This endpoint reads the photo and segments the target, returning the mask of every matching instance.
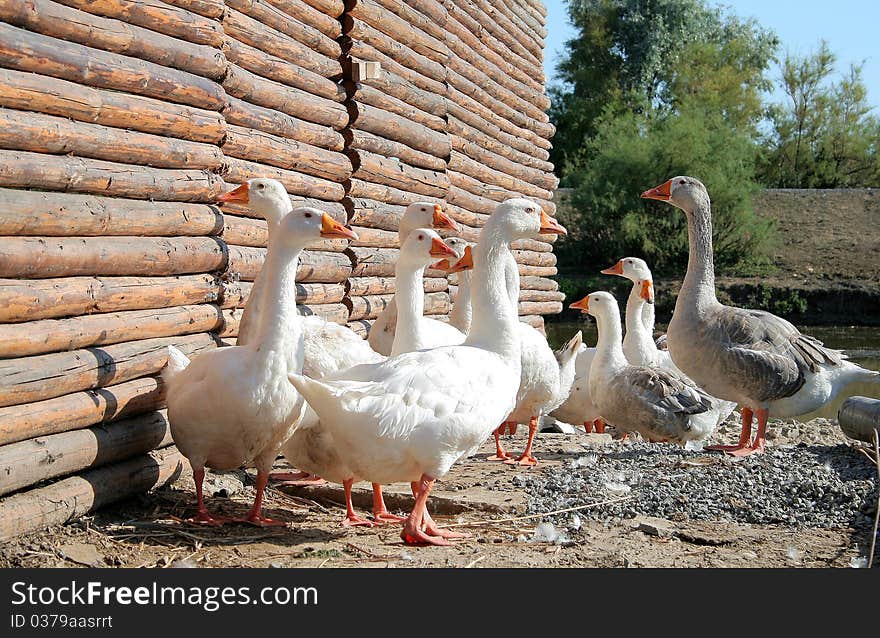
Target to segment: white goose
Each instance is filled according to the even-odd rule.
[[[308,408],[302,424],[282,447],[283,454],[291,464],[307,473],[343,485],[345,493],[346,513],[342,526],[371,526],[386,521],[401,521],[405,519],[389,513],[385,505],[380,483],[373,483],[373,522],[357,516],[352,503],[352,487],[359,479],[345,461],[334,436],[312,409]],[[398,281],[397,289],[401,292],[401,303],[399,309],[395,342],[412,335],[416,343],[419,339],[418,332],[424,303],[421,279],[424,269],[438,259],[454,256],[453,252],[432,229],[416,229],[403,244],[397,265],[398,279],[417,280],[417,293],[405,289],[408,285]],[[322,378],[330,372],[319,375],[309,375],[304,367],[303,374],[315,378]],[[380,355],[376,355],[380,361],[385,359]]]
[[[418,202],[408,205],[400,221],[398,233],[399,241],[401,247],[413,229],[422,228],[447,229],[454,231],[459,230],[456,222],[444,212],[439,204]],[[368,337],[368,342],[373,349],[383,355],[387,356],[391,354],[396,329],[397,311],[396,295],[382,311],[371,326]],[[449,343],[445,340],[454,337],[453,328],[447,324],[431,319],[428,325],[426,338],[430,339],[434,330],[441,335],[437,338],[440,343]]]
[[[708,412],[713,407],[711,398],[682,375],[660,367],[631,365],[623,354],[620,315],[616,299],[608,292],[594,292],[569,307],[588,313],[596,318],[598,331],[597,353],[591,365],[590,392],[602,417],[624,431],[636,431],[650,439],[671,441],[690,447],[702,447],[701,442],[709,436],[715,427],[715,416]]]
[[[704,185],[693,177],[679,176],[643,193],[642,197],[666,202],[683,210],[688,222],[689,256],[687,271],[667,333],[668,348],[676,365],[710,394],[742,406],[742,433],[737,446],[713,446],[739,456],[764,451],[768,416],[791,417],[812,412],[833,399],[845,386],[857,381],[880,381],[880,373],[867,370],[847,361],[839,351],[826,348],[817,339],[801,333],[789,322],[770,313],[727,306],[717,300],[715,289],[710,198]],[[757,416],[758,428],[754,441],[750,440],[753,414]]]
[[[446,238],[445,243],[455,252],[456,264],[462,264],[462,269],[456,271],[458,275],[458,284],[448,322],[464,334],[468,333],[472,319],[472,309],[470,295],[472,270],[473,266],[471,244],[464,239],[459,237]],[[441,270],[451,271],[453,264],[448,260],[443,260],[434,266]]]
[[[626,332],[623,341],[623,350],[629,364],[641,366],[657,366],[685,376],[674,364],[668,350],[659,349],[653,337],[655,296],[652,273],[644,260],[633,257],[626,257],[613,266],[600,272],[622,276],[632,281],[633,285],[627,301],[625,319]],[[736,408],[735,402],[718,400],[713,397],[713,407],[710,411],[715,416],[716,426],[723,422]]]
[[[573,424],[582,423],[587,433],[595,432],[603,434],[606,425],[591,397],[589,388],[590,368],[596,353],[596,348],[581,343],[575,357],[574,372],[574,377],[569,395],[562,404],[549,414],[566,423]]]
[[[226,471],[251,463],[258,471],[255,502],[245,521],[260,525],[284,524],[262,516],[262,499],[269,472],[281,445],[298,425],[305,407],[304,398],[285,381],[286,374],[301,371],[303,359],[302,331],[295,303],[295,276],[301,252],[306,246],[322,237],[352,238],[356,235],[315,208],[296,208],[280,222],[270,242],[266,260],[264,277],[267,294],[254,341],[247,346],[233,346],[207,352],[188,363],[182,352],[172,352],[163,376],[167,385],[168,416],[173,438],[178,448],[192,465],[197,493],[198,511],[194,520],[208,524],[220,524],[220,520],[211,516],[204,504],[202,489],[205,466]],[[248,201],[249,185],[245,184],[221,197],[221,201]]]
[[[418,496],[401,534],[406,543],[449,544],[450,533],[425,520],[426,503],[435,480],[445,475],[456,461],[472,452],[513,408],[519,383],[520,347],[517,329],[518,319],[509,302],[504,273],[506,260],[511,257],[509,242],[543,233],[565,233],[564,229],[528,200],[514,199],[502,203],[488,219],[474,253],[475,265],[472,286],[473,322],[465,344],[406,353],[377,364],[361,365],[319,382],[295,373],[288,376],[334,435],[347,462],[357,475],[378,483],[417,481]]]

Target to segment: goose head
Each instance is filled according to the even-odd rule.
[[[524,198],[511,198],[498,205],[487,223],[497,228],[500,227],[506,238],[512,241],[518,239],[534,238],[541,234],[548,234],[567,235],[567,230],[543,210],[539,204]]]
[[[444,242],[451,248],[455,255],[454,260],[446,259],[441,260],[432,266],[434,268],[452,272],[452,267],[457,264],[457,260],[461,260],[464,256],[466,250],[469,246],[469,243],[465,239],[458,237],[445,238]]]
[[[619,310],[616,299],[610,293],[603,291],[599,291],[591,293],[582,299],[570,305],[570,308],[580,310],[582,314],[588,314],[596,318],[610,318],[616,315],[619,322]]]
[[[321,239],[331,238],[358,239],[357,235],[327,214],[315,208],[309,207],[296,207],[281,220],[274,241],[276,245],[294,248],[302,248]]]
[[[399,235],[402,244],[414,229],[423,228],[446,229],[457,233],[459,229],[455,221],[447,214],[443,210],[441,205],[428,202],[416,202],[407,206],[399,224]]]
[[[627,257],[620,260],[613,266],[601,271],[603,274],[616,275],[621,276],[633,282],[639,291],[639,296],[648,303],[654,303],[654,291],[652,273],[644,260],[634,257]]]
[[[269,178],[254,178],[245,182],[233,190],[218,197],[218,203],[233,203],[246,205],[252,211],[263,218],[273,226],[279,222],[292,208],[291,200],[284,186],[277,180]]]
[[[670,204],[690,214],[697,210],[708,208],[709,196],[706,188],[698,179],[687,176],[677,176],[656,187],[643,192],[640,198],[662,201]]]
[[[398,266],[416,269],[427,267],[433,264],[439,259],[455,258],[455,254],[451,247],[445,243],[436,231],[428,228],[415,228],[409,235],[402,245],[398,261]]]

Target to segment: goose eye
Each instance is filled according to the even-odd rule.
[[[530,214],[534,212],[534,209],[530,207],[528,208],[526,208],[526,212]]]
[[[261,183],[260,182],[257,186],[258,189],[260,190],[264,189],[265,185]]]
[[[312,213],[310,212],[306,212],[304,216],[307,218],[312,218]]]
[[[419,240],[423,240],[424,239],[424,235],[423,234],[419,234],[418,237]]]
[[[682,180],[679,181],[679,185],[685,185],[686,183],[686,181],[682,179]]]

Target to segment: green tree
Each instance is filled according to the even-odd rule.
[[[878,153],[880,142],[880,120],[871,113],[860,65],[852,65],[846,75],[834,82],[836,57],[823,40],[815,52],[802,57],[787,55],[781,65],[781,85],[788,99],[787,104],[772,104],[768,114],[774,130],[767,141],[768,150],[760,169],[761,179],[769,186],[788,188],[836,188],[880,185],[880,167]]]
[[[607,118],[608,111],[642,113],[674,110],[682,95],[702,95],[740,123],[756,124],[761,115],[760,92],[768,85],[763,74],[778,44],[775,36],[752,21],[745,21],[708,6],[704,0],[568,0],[569,16],[579,35],[566,43],[567,53],[558,66],[560,83],[549,88],[552,99],[551,117],[557,129],[551,158],[564,181],[588,159],[583,146],[595,136],[600,118]]]
[[[707,6],[703,0],[570,0],[569,11],[579,34],[569,45],[568,55],[558,67],[565,84],[553,88],[553,117],[558,129],[553,146],[563,185],[575,189],[568,221],[570,240],[557,248],[562,271],[593,272],[627,254],[646,257],[658,273],[681,272],[687,260],[687,243],[683,219],[638,198],[641,191],[680,173],[702,178],[713,198],[716,262],[721,269],[743,268],[760,262],[770,238],[770,227],[753,216],[749,199],[757,187],[754,174],[763,108],[761,96],[771,84],[765,75],[778,44],[775,36],[755,23]]]

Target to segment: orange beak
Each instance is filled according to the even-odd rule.
[[[223,202],[248,204],[249,200],[249,187],[247,181],[233,190],[223,194],[218,197],[217,201],[223,203]]]
[[[654,188],[641,193],[641,198],[652,199],[666,202],[670,201],[672,180],[671,179]]]
[[[648,303],[653,304],[655,300],[654,290],[653,285],[651,280],[644,280],[641,282],[640,297]]]
[[[450,268],[449,273],[454,273],[472,269],[474,266],[472,249],[469,244],[465,249],[465,251],[461,259]]]
[[[580,310],[584,313],[588,313],[589,309],[589,295],[574,303],[569,306],[571,309],[575,309]]]
[[[358,235],[332,218],[329,214],[324,213],[322,217],[321,232],[321,238],[328,238],[347,239],[358,240]]]
[[[435,204],[432,223],[433,228],[438,229],[448,229],[457,232],[459,229],[457,223],[449,216],[443,212],[442,208],[439,204]]]
[[[432,238],[432,246],[429,254],[433,257],[456,257],[455,252],[439,238]]]
[[[567,235],[567,231],[564,227],[542,210],[541,215],[541,225],[540,234],[548,234]]]
[[[623,260],[619,260],[614,266],[605,269],[600,272],[608,275],[623,275]]]

